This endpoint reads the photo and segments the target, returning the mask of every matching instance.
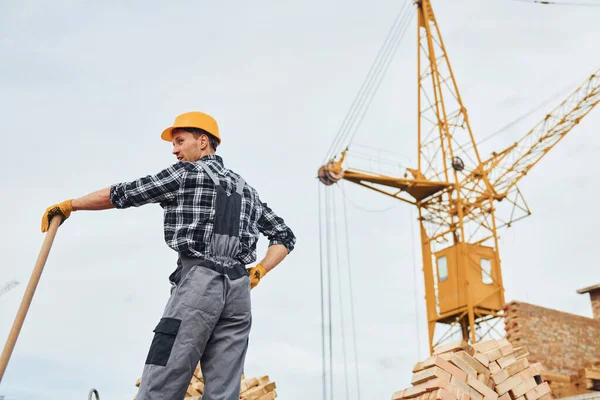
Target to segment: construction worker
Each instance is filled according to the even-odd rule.
[[[171,294],[160,320],[153,331],[154,335],[145,363],[137,400],[182,400],[199,360],[205,380],[203,400],[239,400],[240,384],[252,321],[250,292],[270,270],[276,266],[293,250],[296,239],[289,227],[260,199],[256,190],[245,182],[241,176],[225,167],[222,158],[214,153],[221,140],[217,122],[209,115],[199,112],[189,112],[177,116],[173,125],[162,132],[161,138],[173,144],[173,153],[179,161],[154,175],[146,176],[130,182],[119,183],[79,198],[68,200],[48,208],[42,218],[42,232],[47,232],[52,216],[59,214],[63,223],[73,211],[136,207],[151,203],[159,203],[164,210],[164,237],[167,245],[178,253],[177,268],[169,277],[172,287]],[[265,257],[252,268],[245,266],[256,262],[256,246],[260,232],[271,240]]]

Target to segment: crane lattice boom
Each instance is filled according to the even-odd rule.
[[[580,86],[558,106],[518,141],[500,153],[495,154],[483,163],[482,169],[489,178],[494,190],[498,196],[504,197],[517,183],[536,163],[586,116],[600,101],[600,69],[598,69]],[[473,174],[466,179],[473,179]]]

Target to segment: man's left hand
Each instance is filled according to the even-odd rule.
[[[266,270],[265,267],[260,264],[258,264],[254,267],[250,268],[247,269],[250,275],[250,281],[251,289],[252,289],[257,286],[260,281],[265,274],[266,274]]]

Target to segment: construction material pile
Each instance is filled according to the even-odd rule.
[[[589,362],[585,364],[583,368],[578,371],[578,375],[572,377],[572,381],[576,388],[579,392],[584,393],[591,391],[600,391],[600,360],[595,362]]]
[[[240,400],[273,400],[277,397],[276,386],[275,382],[271,382],[268,376],[246,378],[243,373],[241,377],[240,396]],[[185,399],[190,400],[201,400],[204,389],[205,382],[200,369],[200,363],[196,368],[191,381],[186,392]],[[141,381],[138,379],[135,385],[139,387]]]
[[[408,399],[421,400],[530,400],[553,400],[549,384],[542,381],[543,366],[539,363],[530,364],[527,359],[528,353],[526,347],[515,348],[505,339],[491,339],[471,345],[463,340],[442,345],[436,348],[432,356],[414,366],[411,387],[395,392],[392,396],[392,400]]]
[[[588,362],[584,364],[583,368],[579,369],[577,374],[571,375],[549,372],[543,372],[542,379],[548,382],[553,394],[558,398],[590,393],[596,391],[600,391],[600,361]]]

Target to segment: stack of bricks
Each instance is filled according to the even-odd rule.
[[[551,389],[552,394],[557,398],[562,398],[571,396],[575,394],[576,392],[575,388],[571,381],[571,376],[550,371],[544,371],[541,376],[544,381],[548,383]]]
[[[471,346],[463,340],[442,345],[436,348],[433,355],[425,360],[416,364],[413,369],[412,386],[394,393],[391,400],[411,399],[418,400],[553,400],[548,383],[542,381],[543,368],[540,363],[530,364],[527,359],[528,353],[526,348],[515,348],[505,339],[498,340],[490,339]]]
[[[246,378],[244,374],[242,374],[240,388],[240,400],[273,400],[277,397],[276,386],[275,382],[271,382],[268,376]],[[186,400],[201,400],[204,389],[205,382],[200,369],[200,365],[199,363],[195,370],[190,383],[187,389],[185,397]],[[137,379],[136,386],[140,386],[141,379]],[[137,400],[135,396],[133,400]]]
[[[585,363],[584,367],[578,371],[578,374],[571,377],[571,382],[574,387],[575,394],[579,394],[588,393],[592,391],[600,391],[600,360],[595,362],[591,362]]]
[[[555,397],[560,398],[591,393],[600,391],[600,361],[594,362],[587,362],[583,364],[583,368],[579,369],[576,374],[569,375],[546,371],[542,375],[542,379],[549,383],[552,392]]]

